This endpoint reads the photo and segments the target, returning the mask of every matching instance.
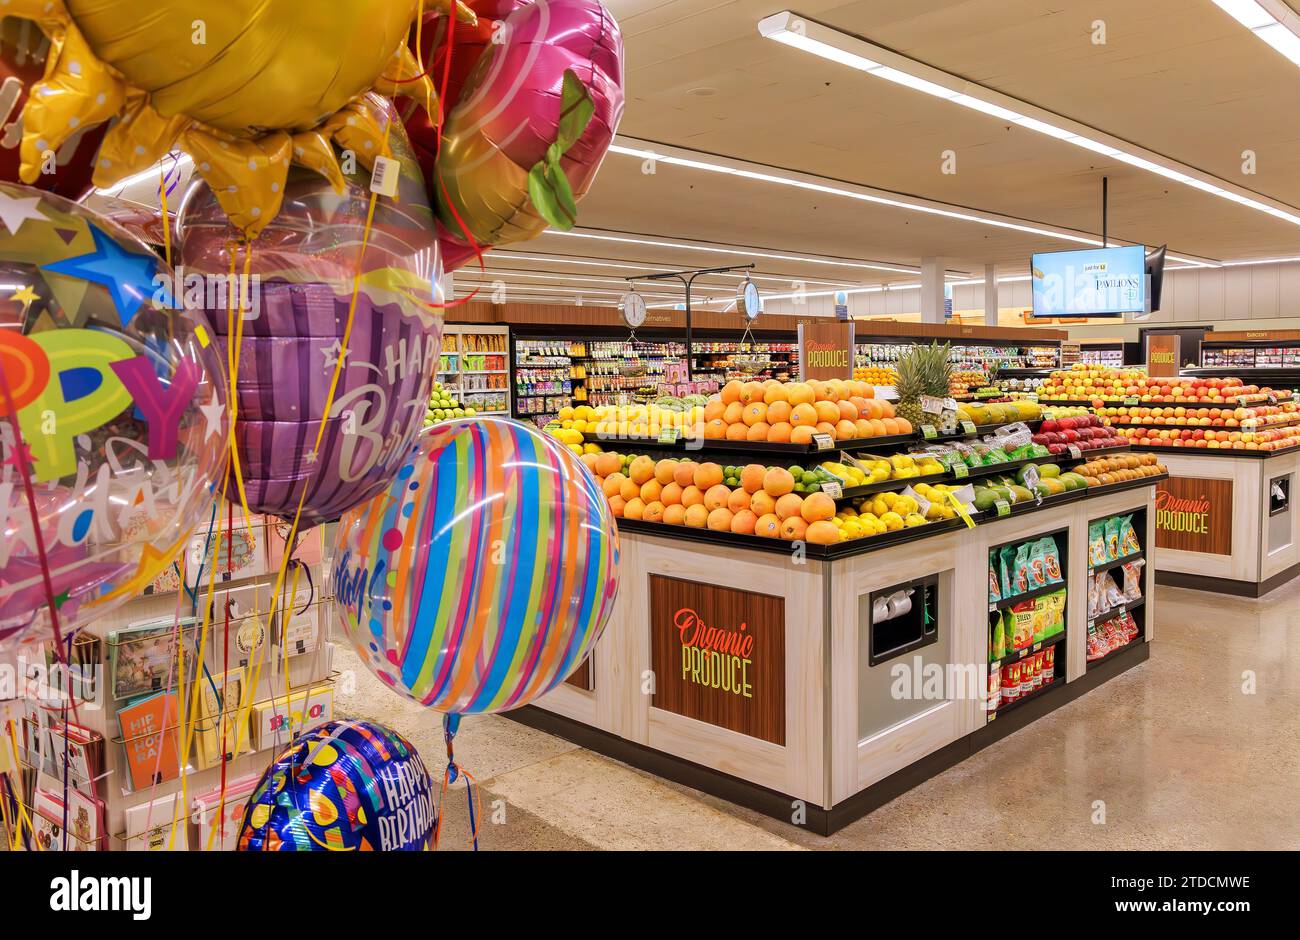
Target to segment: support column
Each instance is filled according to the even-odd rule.
[[[995,327],[999,325],[999,293],[997,279],[997,264],[986,264],[984,271],[984,319],[985,325]]]
[[[920,311],[922,323],[945,323],[945,311],[944,278],[945,268],[944,259],[937,257],[922,258],[921,271]]]

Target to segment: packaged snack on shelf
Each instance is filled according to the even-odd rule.
[[[986,710],[990,712],[995,711],[999,706],[1001,702],[1001,676],[1002,674],[1000,669],[989,669],[988,674]]]
[[[1099,596],[1099,587],[1097,578],[1093,577],[1088,577],[1088,592],[1087,605],[1088,617],[1091,618],[1095,616],[1101,608],[1101,604]]]
[[[1045,638],[1049,638],[1063,632],[1065,628],[1064,620],[1067,594],[1065,590],[1060,590],[1044,596],[1047,608]]]
[[[1033,599],[1034,607],[1032,634],[1032,643],[1041,642],[1047,636],[1047,628],[1050,617],[1050,607],[1045,595]]]
[[[1002,598],[1009,598],[1016,592],[1014,575],[1015,567],[1015,546],[1009,545],[1001,548],[999,552],[999,561]]]
[[[1040,652],[1028,658],[1026,662],[1029,667],[1030,677],[1030,692],[1036,691],[1041,688],[1042,680],[1042,654]]]
[[[1088,534],[1088,565],[1093,566],[1104,564],[1108,559],[1106,554],[1105,541],[1104,521],[1099,520],[1089,523]]]
[[[1126,557],[1142,550],[1135,528],[1132,524],[1132,515],[1120,516],[1120,544],[1119,557]]]
[[[1089,662],[1102,658],[1108,651],[1103,635],[1096,624],[1090,623],[1087,634],[1086,649],[1086,657]]]
[[[1055,645],[1047,647],[1043,652],[1043,679],[1044,683],[1049,684],[1054,681],[1055,675],[1054,667],[1055,651],[1056,647]]]
[[[1123,573],[1123,595],[1125,600],[1129,602],[1138,600],[1142,597],[1141,588],[1142,569],[1146,560],[1139,559],[1132,562],[1124,563],[1122,567]]]
[[[998,612],[990,629],[990,661],[998,660],[1007,655],[1008,649],[1002,613]]]
[[[1047,574],[1047,563],[1043,544],[1044,540],[1041,539],[1028,544],[1029,561],[1027,571],[1028,590],[1034,590],[1046,587],[1050,583]]]
[[[989,603],[994,603],[1002,599],[1001,587],[1000,582],[1001,580],[994,564],[994,552],[990,551],[989,556]]]
[[[1113,608],[1125,603],[1126,599],[1125,595],[1113,578],[1110,571],[1100,574],[1099,592],[1101,596],[1102,610]]]
[[[1012,649],[1017,650],[1023,649],[1033,644],[1035,614],[1038,608],[1035,599],[1019,603],[1008,609],[1011,616],[1011,637],[1010,641]]]
[[[1120,557],[1119,550],[1120,541],[1119,536],[1119,517],[1108,517],[1104,523],[1104,529],[1106,561],[1116,560]]]
[[[1029,563],[1029,543],[1023,543],[1016,547],[1014,557],[1014,587],[1015,593],[1020,594],[1030,590],[1028,569]]]
[[[1002,667],[1001,684],[1001,702],[1004,706],[1017,700],[1021,693],[1020,683],[1021,679],[1021,662],[1015,662]]]
[[[1060,559],[1055,540],[1052,536],[1044,536],[1038,542],[1044,560],[1046,579],[1049,584],[1061,583],[1063,579],[1060,566]]]

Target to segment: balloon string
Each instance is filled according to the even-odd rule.
[[[55,641],[56,653],[70,684],[71,678],[63,648],[63,638],[58,613],[58,606],[50,574],[48,556],[43,533],[41,529],[36,499],[26,456],[28,450],[23,437],[6,369],[0,363],[0,391],[4,395],[5,413],[13,433],[13,462],[18,468],[27,501],[40,564],[43,584]],[[75,701],[72,714],[77,718]]]
[[[465,778],[469,814],[470,834],[469,841],[475,851],[479,851],[477,817],[481,816],[481,802],[476,806],[475,795],[476,780],[473,775],[457,764],[454,753],[454,738],[457,732],[461,715],[448,713],[444,718],[444,735],[448,763],[444,773],[438,801],[439,809],[433,835],[433,849],[438,850],[449,789],[460,776]]]
[[[419,0],[416,13],[415,56],[420,73],[410,78],[390,78],[386,76],[381,76],[381,80],[395,84],[404,84],[418,81],[428,76],[428,68],[422,63],[422,31],[424,16],[424,0]],[[449,17],[454,20],[456,0],[452,0]]]

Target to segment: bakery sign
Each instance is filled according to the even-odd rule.
[[[1173,477],[1157,483],[1155,497],[1155,538],[1157,547],[1185,551],[1222,555],[1232,555],[1233,485],[1232,480],[1183,477]]]
[[[783,598],[652,574],[649,579],[651,608],[651,657],[655,680],[652,706],[784,746],[785,724],[785,603]]]

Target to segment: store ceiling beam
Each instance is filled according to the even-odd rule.
[[[1218,6],[1278,52],[1293,63],[1300,67],[1300,15],[1280,0],[1212,0]]]

